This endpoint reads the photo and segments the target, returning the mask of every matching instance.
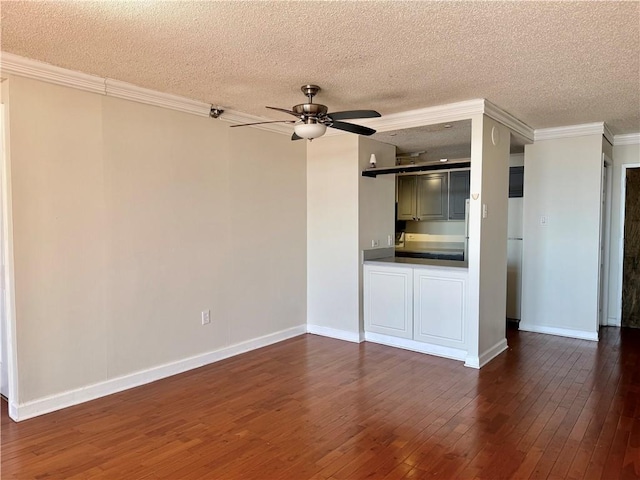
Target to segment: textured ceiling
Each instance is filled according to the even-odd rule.
[[[424,2],[270,1],[190,2],[122,1],[42,2],[1,1],[2,50],[67,68],[196,99],[251,114],[279,120],[287,115],[264,109],[265,105],[288,108],[305,100],[299,89],[302,84],[317,83],[324,89],[315,100],[329,106],[330,111],[373,107],[384,115],[475,98],[486,98],[534,128],[542,128],[605,121],[615,134],[640,132],[640,2]]]
[[[392,131],[378,132],[372,137],[379,141],[397,146],[396,152],[399,158],[399,163],[418,163],[437,162],[443,158],[452,159],[471,158],[471,120],[466,120],[435,125],[431,125]]]

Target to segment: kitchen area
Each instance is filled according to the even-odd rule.
[[[395,176],[395,241],[391,248],[373,248],[364,252],[363,275],[364,338],[369,341],[462,361],[468,366],[480,368],[468,355],[469,327],[469,231],[471,191],[471,119],[377,134],[376,140],[397,146],[395,166],[377,167],[373,161],[362,173],[364,177]],[[506,296],[506,320],[516,326],[520,316],[522,236],[523,164],[522,145],[512,142],[509,158],[509,196],[503,200],[508,203],[508,226]],[[487,218],[487,207],[484,203],[482,217]]]

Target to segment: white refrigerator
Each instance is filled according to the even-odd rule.
[[[507,296],[506,315],[508,319],[521,320],[522,261],[523,241],[523,197],[508,198],[508,237],[507,280]]]

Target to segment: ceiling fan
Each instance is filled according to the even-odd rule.
[[[313,97],[322,89],[316,85],[303,85],[300,90],[308,97],[308,103],[296,105],[290,110],[276,107],[265,107],[298,117],[297,121],[290,120],[268,121],[234,125],[232,127],[246,126],[270,123],[294,123],[294,132],[290,140],[306,139],[311,140],[324,135],[327,127],[367,136],[374,134],[375,130],[370,128],[342,121],[348,119],[381,117],[379,112],[372,110],[357,110],[328,113],[328,109],[325,105],[313,103]]]

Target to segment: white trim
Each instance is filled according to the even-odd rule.
[[[362,333],[358,333],[316,325],[311,324],[307,324],[307,333],[318,335],[351,342],[356,343],[360,343],[364,340],[364,336]]]
[[[465,366],[472,368],[480,369],[508,348],[507,339],[502,339],[493,346],[488,349],[477,357],[473,357],[469,356],[465,358]]]
[[[593,123],[541,129],[536,129],[534,132],[534,140],[536,141],[564,138],[569,138],[596,134],[605,135],[605,124],[602,122],[597,122]],[[613,143],[612,139],[608,140]]]
[[[365,332],[365,340],[370,342],[422,353],[461,361],[465,359],[467,355],[467,351],[465,350],[428,343],[381,334],[370,332]]]
[[[210,104],[175,95],[160,92],[140,87],[129,83],[111,79],[106,79],[105,90],[106,95],[147,104],[171,109],[202,116],[208,117],[211,109]]]
[[[3,74],[11,74],[55,84],[150,105],[166,108],[205,117],[209,116],[212,105],[208,103],[180,96],[148,89],[117,80],[104,78],[58,67],[42,62],[5,52],[0,52],[0,69]],[[219,120],[231,123],[249,123],[273,120],[269,118],[250,115],[224,108],[224,113]],[[259,129],[289,135],[293,132],[293,128],[287,124],[266,124],[252,127]]]
[[[18,411],[14,408],[19,394],[18,385],[16,320],[15,307],[15,280],[14,249],[12,195],[10,141],[10,123],[9,118],[10,106],[3,104],[4,115],[3,130],[0,134],[4,135],[3,141],[4,155],[0,160],[2,172],[2,196],[0,200],[2,211],[2,233],[4,237],[3,252],[5,267],[3,280],[5,288],[4,295],[6,319],[6,332],[8,391],[9,417],[15,420]],[[9,85],[2,88],[10,88]]]
[[[475,115],[486,115],[499,122],[529,142],[533,142],[534,130],[527,125],[499,107],[485,99],[474,99],[470,100],[391,114],[372,119],[361,119],[358,123],[375,129],[380,132],[404,129],[468,119]],[[346,132],[330,129],[324,136],[332,136],[344,134]]]
[[[467,367],[476,369],[480,369],[480,362],[479,357],[475,356],[468,356],[463,360],[465,361],[464,366]]]
[[[608,142],[612,145],[614,144],[614,136],[613,134],[606,123],[603,123],[603,135]]]
[[[616,293],[618,301],[618,319],[617,326],[621,326],[622,320],[622,294],[623,290],[624,246],[625,218],[626,208],[626,181],[627,169],[632,168],[640,168],[640,163],[621,164],[621,177],[620,190],[621,194],[620,201],[620,230],[619,239],[618,274],[618,286]]]
[[[417,127],[421,126],[472,118],[472,115],[484,114],[484,99],[474,99],[460,102],[424,108],[387,115],[378,118],[370,119],[364,119],[358,122],[375,129],[379,132]]]
[[[209,117],[212,106],[207,103],[175,95],[160,92],[140,87],[121,81],[106,78],[106,95],[170,109],[201,116]],[[219,120],[234,124],[270,121],[272,119],[245,114],[225,108],[223,113]],[[258,129],[289,135],[293,133],[293,126],[286,124],[267,124],[252,126]]]
[[[630,134],[625,134],[615,135],[613,144],[614,146],[631,145],[636,145],[640,144],[640,133],[632,133]]]
[[[53,395],[17,405],[10,403],[10,409],[15,411],[14,420],[19,421],[48,413],[146,384],[181,373],[237,355],[273,344],[306,333],[306,324],[294,327],[199,355],[147,369],[62,393]]]
[[[484,113],[488,116],[505,126],[522,137],[529,142],[534,142],[534,129],[507,112],[485,99]]]
[[[594,341],[598,341],[598,332],[594,332],[579,330],[540,325],[528,324],[521,321],[519,325],[519,330],[537,333],[580,339]]]
[[[607,326],[611,326],[620,327],[620,320],[619,318],[617,319],[613,317],[608,317],[607,322]]]
[[[6,52],[0,52],[0,67],[3,73],[7,73],[92,92],[184,112],[201,116],[209,116],[212,105],[208,103],[140,87],[126,82],[87,74],[59,67]],[[392,114],[374,119],[364,119],[360,122],[379,131],[387,131],[468,119],[475,115],[484,114],[503,124],[528,141],[533,141],[534,135],[533,129],[510,114],[485,99],[474,99],[465,101],[430,107]],[[224,108],[225,112],[219,119],[235,124],[248,123],[273,120],[269,118],[250,115]],[[293,130],[290,124],[266,124],[252,126],[258,129],[290,135]],[[330,129],[325,136],[341,135],[342,131]]]
[[[600,219],[600,247],[598,251],[599,278],[598,287],[598,318],[597,327],[608,324],[609,298],[609,284],[610,264],[609,260],[611,249],[611,214],[612,210],[613,164],[612,159],[603,152],[602,155],[602,172],[601,179],[606,174],[606,184],[601,185],[601,191],[604,198],[604,205],[601,206]]]
[[[105,79],[97,76],[70,70],[16,55],[6,52],[0,52],[0,69],[3,74],[12,74],[34,79],[96,93],[105,94]]]

